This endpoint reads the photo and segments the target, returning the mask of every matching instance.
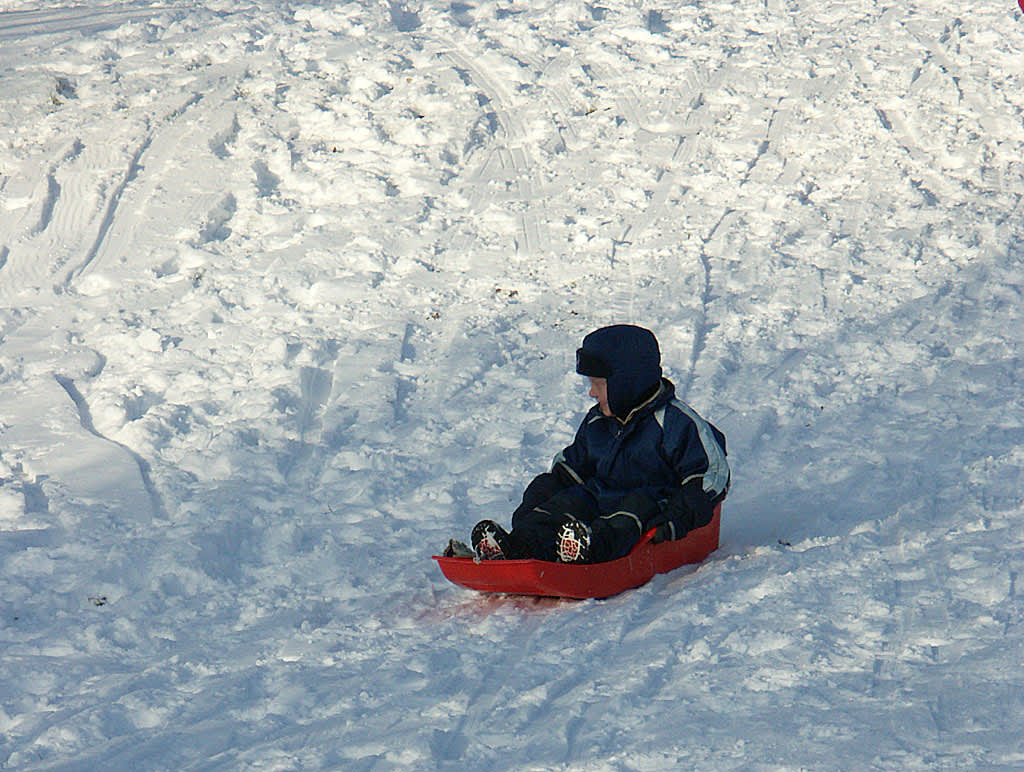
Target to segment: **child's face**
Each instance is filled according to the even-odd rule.
[[[589,377],[590,385],[589,396],[597,400],[601,413],[607,417],[612,417],[613,415],[608,403],[607,386],[607,380],[604,378]]]

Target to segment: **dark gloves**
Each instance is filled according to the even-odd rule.
[[[694,478],[677,490],[663,505],[660,513],[649,525],[657,527],[653,541],[657,543],[668,540],[683,538],[690,531],[706,525],[711,521],[717,501],[704,492],[701,478]]]

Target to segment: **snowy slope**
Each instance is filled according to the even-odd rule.
[[[1024,19],[1012,1],[682,3],[576,2],[119,3],[0,0],[0,770],[553,770],[1024,769],[1024,535]],[[569,440],[589,402],[571,354],[589,329],[627,320],[655,329],[680,395],[727,432],[734,475],[720,550],[708,562],[607,601],[576,602],[481,596],[447,585],[428,556],[485,515],[506,520],[523,486]]]

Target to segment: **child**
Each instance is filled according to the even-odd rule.
[[[662,375],[658,342],[651,331],[631,325],[613,325],[588,334],[577,352],[576,371],[590,378],[590,396],[597,400],[580,425],[573,443],[556,456],[551,470],[535,478],[526,489],[508,532],[492,520],[483,520],[473,528],[471,542],[479,559],[531,558],[570,563],[602,562],[624,556],[648,528],[657,527],[656,541],[679,538],[711,521],[715,505],[726,496],[730,482],[724,434],[675,397],[675,386]]]

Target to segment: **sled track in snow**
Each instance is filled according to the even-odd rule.
[[[723,84],[733,70],[723,61],[715,71],[709,73],[698,65],[689,76],[652,110],[646,106],[630,82],[616,92],[614,105],[624,119],[634,124],[638,130],[651,137],[674,136],[676,144],[666,164],[659,170],[655,185],[647,194],[647,205],[624,224],[618,236],[612,240],[609,260],[613,268],[623,262],[628,270],[628,283],[626,287],[619,285],[626,299],[615,304],[627,308],[629,321],[639,322],[636,305],[638,274],[631,248],[640,243],[642,237],[655,229],[660,220],[669,214],[667,202],[670,191],[679,186],[682,198],[689,190],[685,183],[685,172],[695,156],[700,135],[711,125],[711,116],[705,96]],[[603,64],[588,63],[584,69],[593,82],[615,86],[620,78]],[[668,131],[652,128],[645,116],[666,114],[675,115],[680,105],[686,111],[681,120],[669,122],[678,127]],[[702,261],[704,292],[703,315],[706,319],[707,288],[710,284],[710,264],[706,257]],[[696,353],[703,348],[703,339],[695,341]],[[691,373],[695,367],[695,361],[690,364]]]
[[[122,197],[131,184],[137,179],[144,165],[142,159],[152,145],[155,137],[163,127],[169,126],[185,115],[188,110],[203,100],[204,94],[193,93],[181,106],[173,110],[161,119],[157,127],[151,130],[144,136],[130,156],[124,172],[109,197],[104,215],[100,223],[95,240],[79,265],[67,272],[59,289],[66,290],[93,264],[104,245],[115,220]]]
[[[79,265],[67,272],[61,284],[57,287],[58,291],[64,291],[81,275],[86,271],[93,262],[102,246],[113,223],[124,191],[138,175],[141,165],[141,159],[151,144],[153,135],[146,136],[131,156],[125,172],[121,180],[114,188],[108,200],[105,213],[100,223],[97,235],[95,240]]]
[[[153,515],[165,519],[167,515],[167,511],[162,499],[153,482],[148,462],[144,458],[127,446],[102,434],[95,428],[87,401],[75,384],[73,379],[65,376],[55,375],[55,379],[75,405],[81,425],[84,429],[97,438],[117,447],[131,458],[138,469],[142,484],[149,496]]]
[[[56,34],[75,33],[89,35],[119,27],[127,23],[143,21],[166,12],[176,10],[178,6],[169,5],[155,6],[139,5],[108,8],[78,7],[57,8],[38,10],[0,12],[0,41],[20,40]]]
[[[191,130],[181,120],[195,107],[212,95],[224,101],[234,87],[230,70],[204,82],[177,105],[164,103],[165,113],[145,116],[138,127],[129,126],[124,136],[104,139],[80,134],[59,149],[35,183],[28,206],[6,236],[6,267],[0,281],[0,300],[9,301],[26,286],[50,285],[57,295],[69,292],[79,279],[105,261],[112,249],[121,254],[132,247],[134,219],[121,228],[121,208],[134,195],[140,195],[143,206],[154,186],[145,179],[164,174],[165,169],[151,158],[155,151],[160,156],[176,145],[164,135]],[[101,173],[105,183],[93,189],[91,179]],[[114,157],[121,166],[120,170],[111,162]]]
[[[467,180],[472,187],[469,197],[471,212],[480,212],[493,195],[487,191],[489,180],[505,178],[514,184],[513,196],[521,239],[515,242],[515,254],[526,256],[549,251],[550,243],[544,222],[544,209],[539,205],[541,184],[537,174],[538,164],[530,151],[525,129],[512,107],[513,97],[498,78],[492,76],[453,40],[426,41],[440,57],[447,59],[458,71],[464,72],[485,98],[505,136],[499,144],[488,149],[485,158]],[[488,172],[496,161],[497,169],[493,172]]]
[[[699,362],[706,346],[707,338],[714,325],[711,320],[710,306],[712,299],[712,263],[709,249],[720,232],[725,233],[738,216],[737,210],[727,209],[702,242],[700,258],[703,271],[699,313],[695,326],[693,341],[688,367],[679,391],[682,399],[686,400],[694,383]]]
[[[79,138],[75,138],[63,146],[52,161],[46,164],[31,193],[31,202],[19,218],[11,217],[5,229],[8,243],[3,246],[3,258],[0,262],[0,270],[7,269],[5,275],[0,276],[0,301],[9,302],[27,284],[42,284],[53,277],[54,265],[51,261],[39,259],[35,249],[31,249],[31,241],[46,237],[48,230],[53,227],[64,192],[58,178],[70,164],[75,163],[85,147]],[[62,240],[58,237],[55,246],[59,247]]]

